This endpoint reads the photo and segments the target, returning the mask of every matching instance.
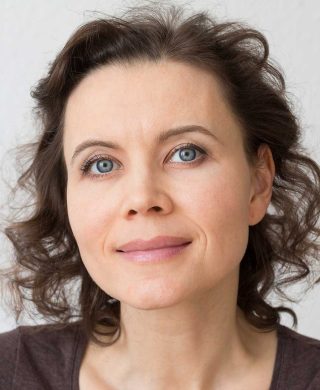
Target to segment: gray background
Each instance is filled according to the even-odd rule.
[[[13,184],[17,178],[15,163],[9,150],[17,145],[31,140],[35,133],[37,126],[31,112],[34,103],[30,95],[30,91],[37,81],[46,74],[48,64],[62,48],[72,32],[80,25],[95,18],[95,11],[118,13],[127,6],[139,3],[130,1],[57,0],[53,1],[33,0],[1,0],[0,5],[0,48],[1,52],[0,71],[0,153],[1,165],[0,192],[1,212],[6,213],[5,202],[8,190],[5,180]],[[303,1],[299,0],[247,0],[204,1],[173,1],[177,4],[187,4],[189,10],[209,9],[210,13],[221,19],[234,19],[246,22],[264,33],[270,44],[271,57],[279,63],[284,70],[288,88],[303,126],[303,142],[310,152],[310,156],[320,164],[320,130],[320,75],[319,71],[320,51],[320,3],[316,0]],[[320,339],[320,284],[305,295],[302,291],[303,284],[286,291],[300,302],[288,305],[296,311],[299,321],[297,330],[301,333]],[[0,333],[16,327],[14,320],[1,299],[0,304]],[[11,248],[7,240],[0,236],[0,266],[10,264]],[[291,326],[288,316],[282,316],[282,323]],[[269,299],[275,304],[281,302],[271,295]],[[34,324],[32,320],[25,319],[25,323]]]

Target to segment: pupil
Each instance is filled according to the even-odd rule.
[[[111,164],[111,168],[112,166],[112,162],[105,160],[101,161],[99,161],[98,164],[98,169],[100,172],[104,172],[108,171],[108,168],[110,168],[110,162]]]
[[[195,157],[195,151],[192,149],[184,149],[180,152],[180,156],[182,159],[185,158],[190,161],[191,160]]]

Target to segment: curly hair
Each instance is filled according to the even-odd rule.
[[[320,181],[320,168],[301,144],[301,126],[288,95],[282,70],[277,64],[269,59],[269,45],[264,35],[244,23],[234,21],[218,22],[206,11],[185,15],[183,6],[172,5],[168,8],[154,4],[128,8],[120,17],[105,15],[78,27],[52,62],[45,77],[40,79],[30,94],[36,100],[35,113],[41,124],[41,131],[34,142],[22,145],[23,156],[30,159],[30,164],[22,170],[14,190],[25,190],[32,196],[20,210],[33,206],[31,214],[18,221],[17,215],[11,215],[4,230],[5,235],[13,244],[14,264],[2,273],[8,280],[16,321],[25,308],[24,301],[31,301],[39,314],[52,321],[55,327],[65,326],[77,318],[92,341],[104,345],[112,345],[98,340],[94,334],[120,335],[120,303],[98,287],[85,268],[69,223],[66,199],[67,172],[63,154],[63,133],[66,102],[71,92],[91,72],[109,64],[129,64],[142,60],[154,62],[164,59],[185,63],[213,73],[222,83],[225,96],[241,125],[247,161],[252,165],[257,162],[257,150],[261,144],[267,144],[272,151],[275,167],[272,196],[268,211],[259,223],[249,227],[249,238],[247,248],[240,265],[240,271],[237,303],[250,323],[262,331],[271,330],[280,322],[280,313],[285,312],[293,317],[293,324],[297,326],[297,316],[293,310],[285,306],[274,307],[267,301],[268,293],[273,292],[292,301],[284,292],[282,287],[305,279],[316,262],[320,247],[319,241]],[[75,283],[76,291],[71,294],[69,290],[70,284]],[[73,304],[70,297],[77,297]]]

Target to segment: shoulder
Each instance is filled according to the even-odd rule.
[[[278,383],[281,383],[279,388],[302,389],[320,389],[320,340],[307,336],[283,325],[280,325],[278,329],[279,345],[278,368]]]
[[[19,344],[20,332],[19,328],[17,328],[0,334],[0,351],[1,357],[0,362],[0,388],[11,388],[14,375],[18,346]]]
[[[76,349],[80,335],[80,327],[78,323],[65,325],[38,325],[20,326],[15,329],[0,334],[0,351],[2,356],[0,366],[0,388],[29,389],[36,389],[48,384],[50,380],[58,389],[59,385],[65,386],[66,377],[70,379],[70,373],[73,368],[73,360],[76,355]]]
[[[293,353],[293,357],[297,359],[301,359],[302,355],[309,356],[320,356],[320,340],[307,336],[296,331],[283,325],[278,328],[279,336],[283,341],[283,342],[287,344],[287,348]],[[320,360],[319,363],[319,368],[320,366]]]

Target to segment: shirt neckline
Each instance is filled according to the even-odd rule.
[[[71,389],[74,390],[80,390],[79,378],[80,374],[80,368],[84,355],[88,340],[81,326],[81,323],[78,323],[77,328],[77,330],[75,338],[75,343],[73,361],[73,367],[72,378]]]
[[[73,368],[71,390],[80,390],[79,380],[81,363],[84,355],[88,340],[86,336],[83,331],[80,323],[78,323],[77,330],[75,338],[75,342],[73,360]],[[271,382],[269,390],[277,390],[279,381],[279,378],[283,364],[284,351],[285,347],[284,338],[284,334],[286,333],[287,327],[281,324],[277,324],[277,342],[276,355],[273,370]]]
[[[278,388],[279,379],[281,371],[282,371],[284,354],[285,345],[284,341],[284,337],[283,337],[286,332],[286,327],[281,324],[277,324],[277,341],[276,356],[274,364],[272,377],[271,381],[270,388],[269,390],[277,390]]]

